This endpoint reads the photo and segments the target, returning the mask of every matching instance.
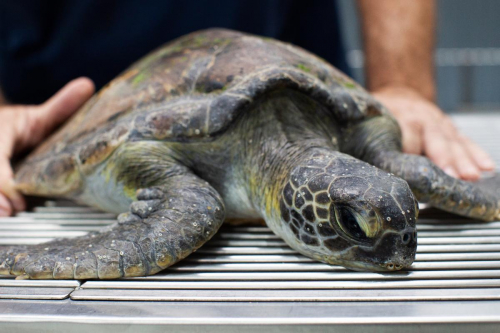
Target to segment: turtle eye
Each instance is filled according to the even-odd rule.
[[[346,206],[338,206],[335,210],[337,222],[341,229],[348,235],[356,240],[361,241],[368,241],[369,239],[366,235],[359,223],[361,222],[362,216],[350,208]]]

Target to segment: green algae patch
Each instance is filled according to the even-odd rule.
[[[343,86],[349,89],[355,89],[357,88],[356,84],[355,84],[351,82],[345,82],[344,81]]]
[[[195,47],[200,47],[204,45],[208,40],[207,36],[203,35],[198,35],[200,36],[196,36],[192,42],[192,45]]]
[[[141,72],[133,78],[132,83],[135,86],[139,85],[142,81],[143,82],[146,77],[147,77],[145,73],[143,72]]]
[[[305,65],[303,64],[297,64],[296,67],[301,70],[307,73],[310,73],[311,71],[311,69]]]

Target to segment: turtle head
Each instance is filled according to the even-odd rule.
[[[294,168],[287,183],[283,187],[280,200],[280,208],[283,236],[289,245],[307,256],[332,264],[338,264],[353,270],[384,271],[399,270],[410,266],[414,260],[417,242],[415,225],[418,213],[418,205],[407,183],[403,180],[356,159],[339,153],[342,158],[331,159],[326,156],[313,157],[306,163]]]

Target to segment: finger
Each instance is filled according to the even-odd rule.
[[[460,141],[469,155],[478,167],[483,171],[491,171],[495,169],[495,163],[488,154],[488,153],[464,135],[460,135]]]
[[[16,109],[12,110],[2,110],[1,114],[0,123],[0,157],[4,157],[8,159],[12,156],[12,153],[16,139],[15,129],[18,125],[19,119],[19,113],[22,113],[24,109]]]
[[[12,205],[15,211],[18,212],[26,210],[26,204],[24,196],[18,191],[16,189],[16,185],[14,180],[13,179],[9,179],[7,183],[6,190],[5,192],[1,192],[6,194]]]
[[[73,113],[71,111],[77,110],[85,102],[91,97],[95,89],[93,82],[89,79],[85,77],[81,77],[71,81],[62,88],[53,96],[42,105],[48,115],[69,116]]]
[[[418,128],[402,124],[401,126],[403,151],[409,154],[415,154],[419,155],[423,153],[423,145],[421,133],[421,130]]]
[[[68,83],[51,98],[37,108],[33,108],[28,114],[27,128],[33,131],[31,132],[28,144],[30,146],[37,144],[49,134],[59,125],[66,120],[73,114],[91,97],[94,92],[94,84],[89,78],[78,78]]]
[[[0,195],[6,200],[0,201],[0,209],[4,208],[4,211],[7,211],[9,215],[13,209],[17,211],[21,211],[25,209],[25,202],[23,197],[15,188],[15,184],[13,178],[13,174],[8,157],[4,157],[0,159]]]
[[[457,170],[461,179],[473,181],[479,179],[480,175],[480,171],[474,162],[469,156],[468,152],[464,148],[457,140],[452,145],[453,156],[453,160],[452,162],[456,170]]]
[[[443,114],[438,121],[440,122],[440,129],[444,134],[447,138],[453,139],[452,142],[458,135],[458,130],[457,130],[453,121],[448,115],[444,114]]]
[[[483,152],[487,156],[482,149],[476,146],[476,151],[471,151],[467,145],[472,143],[466,137],[459,133],[452,120],[449,116],[445,115],[442,120],[443,126],[441,126],[453,145],[453,160],[454,168],[458,171],[460,178],[467,180],[477,180],[480,176],[481,169],[479,163],[477,163],[473,155],[478,151]],[[494,163],[490,160],[492,164]]]
[[[10,203],[8,199],[4,195],[0,193],[0,217],[6,217],[11,215],[12,213],[12,208]]]
[[[458,177],[458,173],[453,162],[453,153],[450,148],[450,143],[447,137],[443,133],[440,129],[435,126],[427,126],[424,130],[424,136],[423,134],[424,142],[424,151],[425,155],[439,167],[448,174],[453,177]]]

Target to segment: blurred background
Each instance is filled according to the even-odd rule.
[[[493,112],[500,111],[500,0],[438,0],[437,40],[435,60],[438,95],[438,105],[449,113],[460,113],[472,111]],[[341,18],[347,52],[348,63],[356,80],[360,82],[364,82],[363,71],[363,53],[355,1],[349,0],[338,0],[341,13]]]

